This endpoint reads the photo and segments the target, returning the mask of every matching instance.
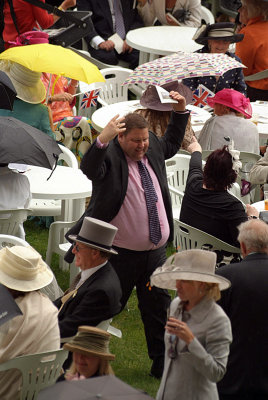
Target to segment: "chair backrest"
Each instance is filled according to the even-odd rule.
[[[19,226],[26,220],[28,215],[30,214],[30,210],[28,209],[7,209],[5,210],[0,210],[0,233],[2,234],[6,234],[15,236],[18,234]]]
[[[20,356],[0,364],[0,371],[4,371],[15,368],[19,370],[22,375],[22,386],[20,396],[20,400],[33,400],[37,399],[38,393],[43,389],[55,383],[61,372],[63,363],[67,357],[68,351],[60,349],[58,350],[28,355]]]
[[[28,242],[18,237],[10,235],[4,234],[0,234],[0,249],[7,246],[10,247],[15,245],[17,246],[19,245],[27,247],[29,244]]]
[[[122,84],[133,71],[130,69],[119,67],[114,67],[112,68],[107,68],[100,70],[101,73],[105,79],[105,84],[101,88],[100,94],[98,100],[100,104],[104,106],[109,104],[113,104],[118,102],[127,101],[128,99],[128,86],[126,85],[123,86]]]
[[[61,148],[62,153],[59,154],[59,158],[58,161],[61,160],[65,161],[66,165],[75,169],[78,169],[78,164],[77,160],[75,156],[72,152],[71,150],[64,146],[59,144],[60,150]]]
[[[175,156],[165,161],[166,168],[168,179],[168,184],[178,190],[182,192],[184,192],[188,175],[189,169],[189,165],[191,157],[191,155],[183,154],[176,154]],[[205,163],[203,160],[202,164],[205,165]]]
[[[211,11],[207,8],[203,6],[201,6],[201,20],[204,20],[206,24],[211,24],[215,23],[215,20],[213,15]]]
[[[221,251],[222,250],[233,254],[240,254],[240,248],[235,247],[209,234],[191,226],[184,223],[174,218],[174,230],[175,242],[177,251],[180,251],[192,249],[201,249],[214,251],[217,250]]]

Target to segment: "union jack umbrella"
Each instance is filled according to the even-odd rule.
[[[211,53],[190,53],[178,52],[149,62],[138,66],[129,76],[125,81],[124,84],[131,84],[144,83],[161,86],[166,83],[181,79],[208,76],[220,76],[230,69],[239,68],[243,68],[246,66],[225,54]]]
[[[80,109],[83,109],[96,106],[97,105],[97,101],[100,90],[99,88],[94,90],[93,90],[89,92],[84,93],[81,103]]]
[[[192,104],[195,106],[202,108],[206,106],[207,104],[207,98],[212,97],[215,95],[214,93],[204,86],[205,85],[200,84],[197,89],[193,92],[193,100]]]

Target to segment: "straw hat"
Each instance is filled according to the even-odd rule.
[[[9,62],[5,64],[1,63],[1,69],[8,75],[12,82],[17,92],[17,98],[29,103],[34,104],[39,104],[45,99],[46,95],[46,90],[44,85],[41,80],[41,73],[33,71],[17,63],[13,62]]]
[[[206,45],[209,39],[214,40],[225,40],[231,43],[235,43],[239,42],[243,40],[244,36],[243,34],[235,34],[235,24],[230,22],[218,22],[218,23],[203,25],[197,30],[193,37],[196,43]]]
[[[98,249],[105,252],[112,254],[118,254],[112,247],[113,240],[118,230],[116,227],[106,222],[93,218],[89,217],[85,217],[82,226],[78,235],[70,235],[69,238],[70,240],[80,242],[85,244],[92,248]]]
[[[151,286],[155,286],[166,289],[176,289],[176,280],[190,280],[211,283],[218,283],[220,290],[227,289],[231,284],[229,280],[220,276],[215,275],[216,255],[214,252],[202,250],[195,249],[191,250],[186,250],[175,254],[168,258],[164,265],[155,270],[151,277]]]
[[[248,119],[252,117],[252,107],[250,103],[250,100],[247,98],[241,93],[233,89],[228,89],[226,88],[216,93],[212,98],[208,98],[207,101],[208,105],[213,108],[215,104],[216,103],[224,105],[236,110],[237,111],[243,114]]]
[[[0,283],[9,288],[20,291],[28,292],[40,289],[48,285],[53,280],[53,274],[42,259],[39,253],[31,247],[17,246],[5,247],[0,250]]]
[[[149,85],[144,92],[140,100],[140,104],[144,107],[150,109],[160,111],[170,111],[174,109],[172,103],[161,103],[156,87],[153,85]],[[174,91],[179,92],[183,96],[184,96],[186,100],[186,104],[191,103],[193,97],[192,92],[187,86],[180,82],[177,81],[173,81],[160,86],[169,92]]]
[[[109,352],[109,346],[110,334],[96,327],[86,326],[81,326],[78,328],[78,332],[70,342],[64,344],[63,348],[72,352],[77,352],[86,356],[97,356],[103,359],[108,360],[114,360],[116,356]]]

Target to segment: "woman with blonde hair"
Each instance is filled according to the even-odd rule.
[[[80,326],[76,335],[70,342],[64,344],[63,348],[73,353],[73,361],[70,368],[66,373],[64,377],[67,380],[79,380],[98,376],[114,374],[110,362],[115,359],[115,356],[109,352],[110,333],[96,327],[86,326]]]
[[[151,277],[151,284],[162,288],[177,290],[178,297],[173,300],[170,307],[170,315],[166,323],[165,344],[165,361],[163,374],[156,400],[187,400],[191,399],[206,400],[218,400],[218,394],[216,384],[224,376],[229,352],[229,346],[232,340],[231,325],[227,316],[221,308],[215,301],[220,298],[220,290],[227,289],[230,285],[228,279],[215,275],[216,253],[198,249],[182,251],[171,256],[162,267],[157,268]]]

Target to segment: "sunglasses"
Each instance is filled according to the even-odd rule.
[[[170,359],[176,359],[178,354],[177,355],[177,350],[176,348],[178,340],[178,337],[175,335],[170,335],[169,339],[169,343],[170,345],[168,351],[168,355]]]
[[[75,243],[72,244],[72,249],[74,249],[78,252],[80,252],[82,250],[87,248],[88,247],[83,247],[79,244]]]

